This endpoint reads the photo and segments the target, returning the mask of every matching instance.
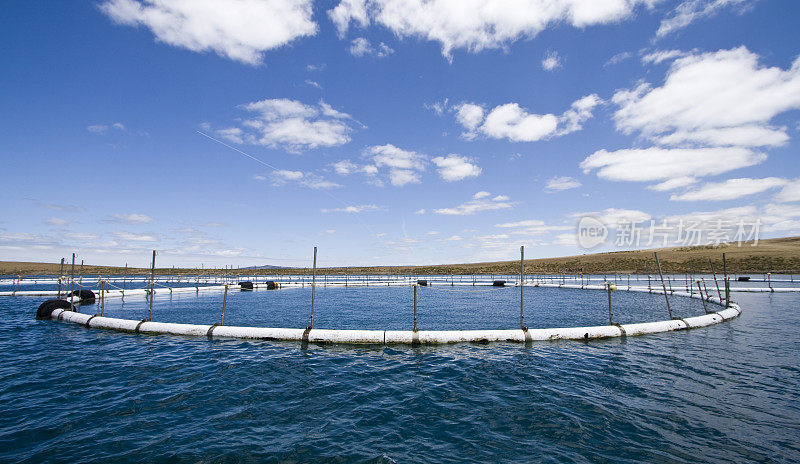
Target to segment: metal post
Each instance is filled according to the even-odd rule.
[[[712,274],[716,287],[720,303],[722,302],[722,298],[716,275],[714,269],[713,265],[713,261],[709,257],[709,262]]]
[[[611,283],[606,281],[605,284],[607,290],[608,298],[609,321],[609,325],[614,325],[613,320],[613,313],[611,295],[612,289],[612,285]]]
[[[524,325],[524,246],[521,246],[520,249],[521,256],[520,261],[520,326],[522,330],[526,330],[526,327]]]
[[[416,332],[418,331],[417,322],[417,284],[413,284],[413,288],[414,302],[413,300],[414,321],[413,319],[414,324],[413,331]]]
[[[771,272],[767,272],[767,278],[768,286],[772,291],[771,282]]]
[[[224,294],[222,310],[221,319],[220,325],[224,325],[224,317],[225,313],[227,296],[228,291],[228,287],[227,283],[224,287]]]
[[[152,310],[154,295],[154,272],[155,266],[156,250],[153,250],[152,255],[151,270],[150,287],[149,310],[149,315],[148,320],[152,321]]]
[[[702,302],[704,310],[705,313],[708,314],[708,310],[707,308],[706,301],[703,297],[702,289],[700,280],[696,281],[700,296],[700,298]]]
[[[666,301],[669,315],[670,319],[673,318],[670,304],[666,288],[663,277],[662,268],[661,270],[660,262],[657,255],[657,252],[654,252],[654,255],[659,273]]]
[[[62,282],[63,272],[64,262],[65,260],[62,256],[61,260],[59,273],[58,282],[58,296],[60,299],[61,295],[61,286]]]
[[[311,319],[310,328],[313,329],[314,319],[315,293],[316,268],[317,254],[317,247],[314,247],[313,265],[312,284],[311,312]]]
[[[72,256],[71,274],[70,279],[70,295],[71,297],[74,291],[74,275],[75,257],[75,253],[73,253]]]
[[[729,279],[727,274],[726,255],[724,252],[722,256],[723,258],[723,274],[724,278],[725,296],[725,306],[726,308],[730,306],[730,292]]]
[[[101,307],[101,311],[100,316],[102,317],[104,314],[104,299],[105,281],[101,279],[100,297]]]

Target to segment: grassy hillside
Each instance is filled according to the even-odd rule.
[[[709,258],[713,261],[714,269],[719,272],[722,268],[722,252],[726,253],[728,269],[731,273],[783,272],[800,273],[800,237],[761,240],[756,247],[746,244],[742,246],[731,245],[667,248],[657,249],[663,270],[668,273],[697,272],[710,272]],[[637,250],[540,259],[525,260],[526,273],[618,273],[656,273],[653,250]],[[381,266],[323,269],[319,273],[338,274],[350,273],[391,274],[462,274],[482,273],[511,274],[519,272],[519,261],[494,262],[424,266]],[[41,263],[0,261],[0,275],[58,274],[59,263]],[[124,269],[119,267],[85,265],[83,274],[120,274]],[[249,274],[271,275],[309,272],[303,269],[260,269],[243,271]],[[220,270],[174,269],[177,274],[220,274]],[[128,274],[147,274],[150,270],[129,268]],[[156,269],[157,274],[168,274],[173,272],[172,268]],[[66,273],[70,265],[65,265]]]

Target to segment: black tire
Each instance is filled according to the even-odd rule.
[[[494,281],[493,282],[493,286],[498,287],[504,287],[506,282],[505,280],[496,280]]]
[[[53,311],[57,309],[72,309],[72,304],[64,299],[52,299],[44,302],[38,307],[36,315],[36,319],[50,319]]]
[[[267,281],[266,283],[268,291],[269,290],[274,290],[278,288],[278,286],[276,282],[272,281]]]
[[[418,280],[417,283],[417,285],[422,286],[426,286],[428,285],[428,281],[426,280]]]
[[[64,298],[71,296],[75,296],[79,297],[81,304],[91,304],[95,302],[96,295],[90,290],[86,289],[80,290],[74,290],[71,294],[67,293]]]
[[[253,287],[253,282],[249,281],[242,281],[244,282],[239,282],[239,287],[240,285],[241,290],[253,290],[254,286]]]

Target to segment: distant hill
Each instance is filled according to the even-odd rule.
[[[800,274],[800,237],[781,238],[760,240],[757,246],[730,244],[715,246],[680,247],[600,253],[552,258],[529,259],[525,261],[525,269],[528,274],[563,273],[641,273],[652,274],[657,272],[652,251],[657,251],[665,273],[710,272],[709,258],[713,263],[714,271],[722,271],[722,253],[726,253],[728,271],[732,273],[758,273],[767,272]],[[419,266],[375,266],[319,269],[319,273],[336,274],[354,273],[387,274],[515,274],[519,272],[519,261],[492,262]],[[233,270],[193,269],[177,269],[167,268],[155,269],[158,274],[235,274],[243,272],[265,274],[310,273],[309,269],[291,268],[269,265],[263,265]],[[41,263],[0,261],[0,275],[58,274],[59,263]],[[124,270],[119,267],[85,265],[84,274],[120,274]],[[150,269],[140,268],[128,268],[128,274],[147,274]],[[529,254],[535,251],[535,247],[527,250]]]

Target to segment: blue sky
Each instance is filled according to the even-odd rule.
[[[54,261],[75,251],[89,263],[146,265],[150,249],[158,249],[160,266],[309,265],[312,247],[319,246],[319,265],[422,264],[515,259],[522,244],[529,258],[662,245],[619,241],[624,224],[669,229],[663,244],[678,245],[686,223],[700,224],[702,243],[735,236],[736,224],[757,227],[760,238],[800,235],[800,166],[796,160],[800,127],[800,3],[786,0],[429,1],[372,0],[318,1],[233,1],[104,0],[88,2],[13,1],[6,4],[1,23],[0,150],[6,169],[0,196],[0,260]],[[599,220],[609,231],[605,242],[587,251],[576,238],[576,226],[585,215]]]

